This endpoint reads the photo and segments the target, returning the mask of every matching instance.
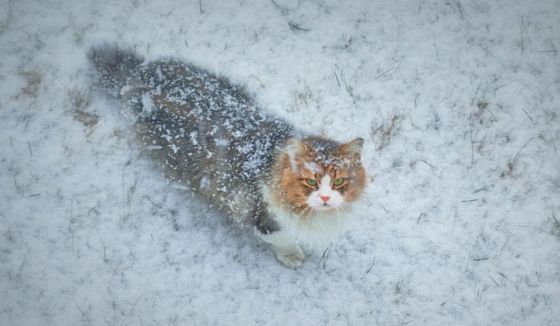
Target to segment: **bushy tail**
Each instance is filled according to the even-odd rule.
[[[90,49],[88,53],[88,58],[94,67],[94,84],[107,90],[113,96],[119,98],[121,89],[124,87],[127,79],[131,74],[134,68],[141,64],[145,59],[138,55],[131,50],[119,48],[115,45],[103,44],[105,45],[95,46]]]

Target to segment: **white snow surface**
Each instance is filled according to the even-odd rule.
[[[557,325],[560,315],[560,3],[556,0],[437,1],[329,0],[138,1],[0,0],[0,325]],[[92,89],[86,53],[91,45],[110,42],[133,47],[148,59],[179,57],[247,86],[260,106],[302,129],[343,141],[359,137],[365,138],[364,161],[372,180],[362,201],[354,206],[357,223],[325,252],[311,253],[302,269],[287,269],[276,262],[271,252],[248,231],[219,215],[175,184],[166,181],[155,164],[141,155],[117,102]]]

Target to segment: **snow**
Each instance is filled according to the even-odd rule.
[[[362,325],[554,325],[560,318],[560,107],[560,3],[556,1],[347,1],[320,0],[230,1],[3,1],[0,8],[0,325],[237,325],[241,324]],[[85,54],[91,45],[107,41],[128,45],[147,58],[175,57],[191,62],[246,86],[262,107],[308,132],[321,133],[340,141],[364,137],[364,161],[372,180],[362,201],[353,208],[357,223],[325,253],[312,253],[302,268],[291,270],[278,265],[270,251],[249,233],[205,206],[178,185],[165,180],[159,170],[136,147],[126,118],[119,112],[117,103],[90,88],[91,77]]]

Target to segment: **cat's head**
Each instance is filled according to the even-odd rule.
[[[301,139],[290,139],[281,155],[277,172],[280,178],[278,196],[281,203],[295,213],[302,216],[308,216],[324,212],[341,210],[346,208],[360,197],[366,185],[366,174],[361,162],[361,152],[363,145],[363,139],[359,138],[343,144],[317,137],[310,137]]]

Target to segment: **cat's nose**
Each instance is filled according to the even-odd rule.
[[[326,203],[330,198],[330,196],[326,195],[321,195],[320,198],[322,201]]]

